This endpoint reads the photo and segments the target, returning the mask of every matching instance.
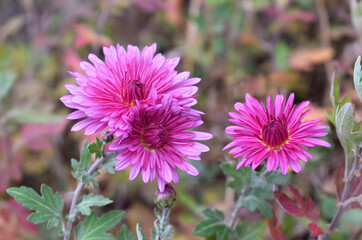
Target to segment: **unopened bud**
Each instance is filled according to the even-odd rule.
[[[109,134],[111,133],[108,131],[104,131],[102,135],[102,141],[106,144],[112,142],[114,138],[113,134]]]
[[[165,208],[171,208],[175,205],[176,201],[176,192],[174,189],[171,184],[166,184],[163,192],[159,192],[161,191],[157,190],[154,197],[154,202],[157,206],[157,207],[162,209]]]

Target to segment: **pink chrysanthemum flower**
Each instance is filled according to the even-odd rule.
[[[109,150],[119,152],[115,159],[118,161],[114,169],[119,171],[131,166],[129,180],[134,180],[142,171],[142,177],[144,182],[153,181],[157,176],[158,188],[162,193],[166,182],[178,182],[177,168],[189,174],[194,176],[198,175],[198,170],[183,158],[196,160],[200,160],[200,154],[209,150],[208,146],[194,141],[199,140],[207,140],[212,138],[212,134],[196,131],[186,131],[202,124],[199,114],[195,114],[188,108],[180,108],[178,102],[167,96],[162,99],[160,104],[146,108],[137,101],[130,115],[129,122],[130,126],[125,134],[117,139],[110,145]]]
[[[69,108],[78,109],[66,117],[69,119],[75,119],[86,118],[73,126],[72,131],[76,131],[86,128],[85,133],[87,135],[101,131],[106,127],[117,136],[121,135],[127,127],[126,122],[130,112],[136,101],[143,105],[149,106],[155,104],[159,98],[166,94],[168,94],[178,101],[180,106],[185,107],[194,106],[197,102],[194,97],[198,89],[194,84],[200,82],[199,78],[189,78],[189,72],[178,73],[174,70],[179,61],[179,58],[166,58],[160,54],[155,55],[156,47],[156,43],[148,47],[144,47],[141,53],[138,47],[128,45],[127,51],[121,46],[116,46],[104,47],[105,62],[101,61],[96,55],[92,54],[88,57],[92,64],[85,62],[81,62],[81,67],[87,75],[85,76],[77,72],[69,72],[75,78],[78,85],[70,84],[64,85],[72,94],[61,97],[61,101]],[[198,111],[192,110],[195,114]]]
[[[321,120],[314,120],[303,122],[301,121],[311,110],[302,112],[309,103],[307,100],[297,105],[293,105],[294,97],[293,92],[287,100],[281,95],[277,93],[273,104],[268,94],[266,101],[266,108],[261,101],[259,102],[248,94],[245,96],[246,103],[236,103],[235,108],[240,114],[233,112],[228,113],[232,117],[229,121],[239,126],[230,126],[225,129],[226,134],[235,138],[223,150],[234,147],[229,153],[234,154],[234,158],[238,158],[243,157],[236,167],[238,169],[243,166],[248,166],[252,164],[253,171],[257,167],[267,158],[266,167],[268,171],[277,170],[279,164],[282,174],[287,174],[288,164],[294,172],[301,172],[301,167],[298,160],[307,161],[307,157],[313,159],[313,156],[303,147],[313,147],[316,145],[327,147],[331,147],[329,143],[323,140],[315,138],[327,135],[324,129],[329,127],[317,124]]]

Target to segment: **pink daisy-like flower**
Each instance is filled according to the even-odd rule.
[[[67,116],[68,119],[75,119],[86,118],[73,126],[72,131],[76,131],[86,128],[85,133],[87,135],[101,131],[106,127],[118,137],[127,129],[126,121],[136,101],[145,106],[154,105],[160,97],[166,94],[170,95],[179,102],[178,104],[183,107],[189,107],[195,105],[197,102],[194,97],[198,89],[194,84],[200,82],[199,78],[189,78],[189,72],[185,72],[179,73],[174,70],[179,61],[179,58],[166,58],[160,54],[155,55],[156,47],[156,43],[149,47],[147,46],[140,52],[139,48],[128,44],[127,51],[121,46],[116,46],[104,47],[105,62],[101,61],[96,55],[92,54],[88,57],[92,64],[83,61],[79,64],[86,74],[85,76],[77,72],[69,72],[75,78],[78,85],[70,84],[65,85],[71,94],[61,97],[61,100],[66,106],[77,110]],[[195,114],[198,111],[192,110]]]
[[[115,159],[118,161],[114,169],[119,171],[131,166],[129,180],[134,180],[142,171],[142,177],[144,182],[153,181],[156,176],[160,192],[164,191],[165,182],[178,182],[177,168],[189,174],[194,176],[198,175],[198,170],[183,158],[196,160],[200,160],[200,154],[209,150],[208,146],[194,141],[199,140],[207,140],[212,138],[212,134],[198,131],[186,131],[202,124],[200,115],[195,113],[188,108],[181,108],[176,101],[169,96],[165,96],[159,104],[145,108],[137,100],[128,122],[130,126],[125,134],[117,139],[109,146],[109,150],[119,152]]]
[[[234,112],[230,112],[231,119],[228,120],[238,126],[230,126],[225,129],[226,134],[235,138],[223,150],[234,147],[229,153],[234,154],[234,158],[238,158],[243,157],[236,167],[238,169],[243,166],[248,166],[252,164],[253,171],[257,167],[267,158],[266,167],[268,171],[277,170],[279,164],[282,174],[287,174],[288,164],[294,172],[298,172],[302,171],[298,159],[307,162],[307,157],[313,159],[313,156],[303,147],[313,147],[317,145],[326,147],[330,147],[329,143],[315,137],[321,137],[328,134],[323,130],[329,127],[317,124],[321,120],[314,120],[302,122],[302,120],[311,110],[303,111],[310,101],[305,101],[297,105],[293,105],[294,97],[293,92],[288,99],[277,93],[273,104],[268,94],[266,101],[266,108],[261,101],[259,102],[248,94],[245,96],[246,103],[236,103],[235,108],[240,114]]]

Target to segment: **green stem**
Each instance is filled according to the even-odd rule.
[[[348,176],[347,177],[346,182],[344,186],[339,206],[330,224],[329,225],[328,230],[323,234],[322,239],[323,240],[328,240],[330,236],[334,230],[337,224],[339,219],[343,213],[345,209],[345,201],[347,200],[350,190],[351,184],[357,170],[359,170],[359,150],[358,146],[355,146],[355,154],[353,163],[352,168],[349,172]]]
[[[77,216],[72,216],[77,214],[74,212],[75,208],[76,205],[82,189],[83,189],[84,185],[84,183],[83,182],[79,182],[74,193],[69,212],[68,219],[66,227],[64,234],[65,234],[63,239],[65,240],[69,240],[71,231],[72,230],[73,220]],[[98,168],[105,160],[106,158],[104,157],[102,157],[95,161],[87,173],[90,175],[94,173]]]

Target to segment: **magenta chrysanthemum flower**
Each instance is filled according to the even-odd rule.
[[[234,154],[234,158],[238,158],[243,157],[236,167],[238,169],[243,166],[248,166],[252,164],[253,171],[257,167],[267,158],[266,167],[268,171],[277,170],[279,164],[282,173],[286,174],[289,165],[293,171],[298,172],[302,171],[298,159],[307,162],[307,157],[313,159],[313,156],[303,147],[313,147],[316,145],[327,147],[331,147],[329,143],[323,140],[315,138],[327,135],[324,129],[329,127],[317,124],[321,120],[314,120],[303,122],[301,121],[311,110],[302,112],[309,103],[308,101],[303,102],[298,105],[293,105],[294,97],[293,92],[287,100],[281,95],[277,93],[273,104],[268,94],[266,101],[266,108],[261,101],[259,102],[248,94],[245,96],[246,103],[236,103],[235,108],[240,114],[233,112],[228,113],[233,118],[228,120],[239,126],[230,126],[225,129],[226,134],[235,138],[223,150],[234,147],[229,153]]]
[[[78,109],[66,117],[69,119],[75,119],[86,118],[73,126],[72,131],[80,130],[86,127],[85,134],[87,135],[101,131],[108,126],[109,130],[117,136],[121,135],[127,127],[126,122],[130,112],[136,101],[143,105],[149,106],[155,104],[159,98],[166,94],[170,95],[177,100],[179,105],[183,107],[189,107],[195,105],[197,102],[194,97],[198,89],[194,84],[200,82],[199,78],[189,78],[189,72],[178,73],[174,70],[179,61],[179,58],[166,58],[160,54],[154,56],[156,49],[156,43],[148,47],[144,47],[141,53],[138,47],[129,45],[126,51],[123,47],[119,46],[104,47],[105,62],[101,61],[98,57],[91,53],[88,58],[93,63],[81,62],[81,67],[87,75],[85,76],[76,72],[70,74],[74,76],[78,85],[70,84],[64,85],[72,94],[61,97],[61,101],[69,108]],[[195,114],[198,111],[192,110]]]
[[[164,191],[165,182],[178,182],[177,168],[191,175],[198,175],[198,170],[183,158],[196,160],[200,160],[200,154],[209,150],[208,146],[194,141],[199,140],[207,140],[213,137],[211,134],[197,131],[186,131],[192,128],[197,127],[203,123],[200,118],[200,115],[190,111],[190,108],[183,108],[179,107],[178,103],[169,96],[162,99],[160,104],[146,108],[137,101],[130,115],[129,122],[129,126],[125,134],[117,139],[110,145],[109,150],[120,152],[116,157],[117,162],[115,169],[119,171],[131,166],[129,179],[134,180],[142,171],[142,177],[144,182],[153,181],[156,176],[160,192]]]

